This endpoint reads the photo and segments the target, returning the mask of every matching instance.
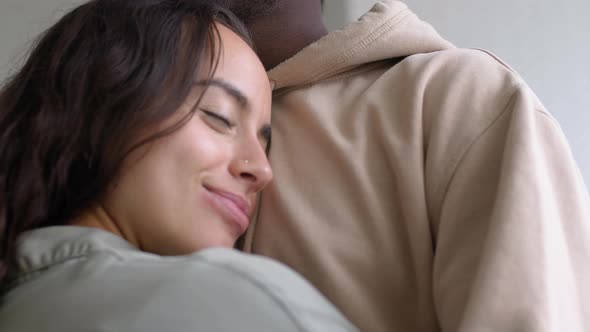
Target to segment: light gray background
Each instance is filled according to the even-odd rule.
[[[429,22],[446,38],[458,46],[484,48],[491,50],[509,63],[521,74],[540,97],[548,109],[559,121],[570,142],[579,165],[586,179],[586,183],[590,183],[590,147],[587,143],[590,139],[589,129],[590,119],[590,80],[590,1],[586,0],[445,0],[407,0],[406,2],[420,17]],[[33,38],[62,15],[65,10],[82,1],[70,0],[0,0],[0,79],[4,79],[20,65]],[[375,0],[326,0],[325,11],[326,23],[330,29],[336,29],[357,18],[371,7]]]
[[[444,38],[461,47],[485,48],[500,56],[519,72],[540,98],[549,111],[557,118],[571,145],[576,159],[585,178],[586,184],[590,184],[590,85],[590,0],[445,0],[406,0],[405,3],[424,20],[432,24]],[[339,28],[348,22],[354,20],[370,9],[375,0],[325,0],[325,19],[329,29]]]
[[[63,16],[64,12],[72,7],[77,3],[82,3],[82,1],[68,0],[0,0],[0,78],[2,81],[19,66],[23,62],[28,50],[29,46],[39,33],[47,28],[56,20]]]

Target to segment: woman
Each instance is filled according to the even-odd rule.
[[[312,330],[323,331],[355,329],[317,292],[289,269],[267,259],[246,255],[230,249],[247,227],[259,192],[273,177],[265,152],[270,144],[270,88],[263,67],[249,45],[245,31],[231,13],[202,1],[144,0],[98,0],[82,5],[66,15],[43,35],[21,70],[6,84],[0,95],[0,276],[3,290],[0,308],[0,331],[225,331],[232,330],[273,331]]]

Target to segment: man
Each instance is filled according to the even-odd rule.
[[[260,209],[246,240],[245,250],[277,258],[300,271],[364,331],[470,331],[578,332],[590,331],[590,198],[560,127],[521,78],[493,55],[483,51],[455,48],[419,19],[402,2],[387,0],[378,4],[357,22],[328,34],[322,23],[320,0],[231,1],[223,1],[248,24],[261,57],[275,85],[273,111],[273,141],[270,155],[276,181],[262,194]]]

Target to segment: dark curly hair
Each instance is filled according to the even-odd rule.
[[[30,229],[66,224],[99,200],[116,176],[125,157],[137,147],[169,134],[180,128],[191,116],[129,147],[132,138],[142,130],[169,118],[187,97],[192,87],[195,73],[207,70],[211,78],[219,60],[220,38],[215,22],[230,28],[252,45],[244,27],[230,12],[207,1],[187,0],[94,0],[75,8],[40,36],[22,68],[7,81],[0,92],[0,283],[10,275],[14,263],[19,236]]]

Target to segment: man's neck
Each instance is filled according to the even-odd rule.
[[[321,10],[313,11],[308,10],[307,12],[301,8],[289,8],[289,10],[282,11],[279,15],[275,15],[263,18],[249,25],[257,52],[267,70],[271,69],[294,55],[307,46],[318,40],[328,33],[322,18]],[[309,15],[304,18],[303,13]]]

